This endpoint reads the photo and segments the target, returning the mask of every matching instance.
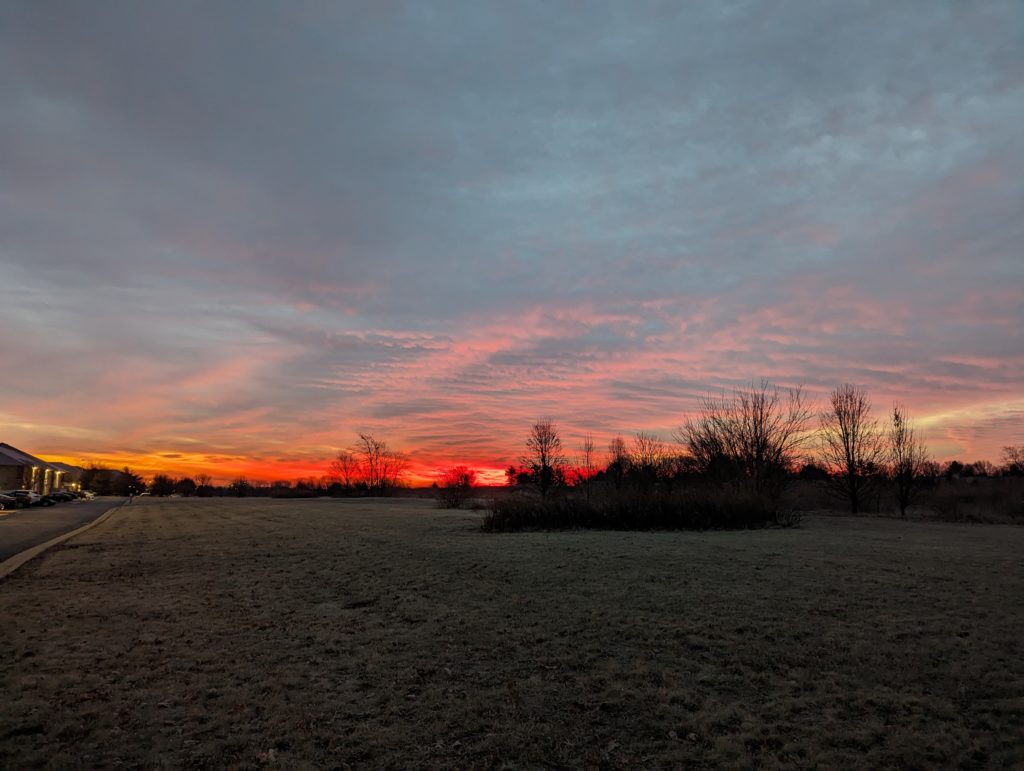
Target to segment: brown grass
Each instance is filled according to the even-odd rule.
[[[1024,566],[1024,530],[1012,527],[814,517],[799,529],[696,533],[565,532],[486,535],[476,529],[480,513],[437,511],[430,501],[143,500],[0,583],[0,768],[51,766],[238,767],[610,767],[663,766],[936,768],[1024,765]]]

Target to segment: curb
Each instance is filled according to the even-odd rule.
[[[6,578],[26,563],[53,547],[84,533],[106,521],[116,512],[128,504],[128,502],[124,502],[107,510],[94,520],[72,531],[63,534],[43,543],[25,550],[0,563],[0,580]]]

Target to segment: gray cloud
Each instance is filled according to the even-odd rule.
[[[1022,374],[1024,195],[1024,149],[1016,135],[1024,119],[1024,12],[1018,3],[587,3],[206,3],[56,2],[5,2],[0,15],[0,258],[10,300],[0,307],[7,350],[49,377],[5,372],[0,390],[20,415],[45,399],[65,398],[80,414],[118,371],[132,373],[133,387],[197,433],[219,414],[312,430],[307,408],[338,422],[448,420],[452,402],[525,414],[559,399],[530,396],[538,379],[568,391],[579,377],[610,401],[587,403],[610,428],[618,401],[642,406],[621,418],[654,421],[657,409],[677,410],[657,361],[686,392],[767,374],[819,386],[857,377],[886,391],[951,392],[957,400],[1003,399]],[[165,391],[168,382],[227,362],[247,379],[210,375],[223,393]],[[105,417],[121,437],[142,419],[131,410]],[[484,351],[479,329],[505,341]]]

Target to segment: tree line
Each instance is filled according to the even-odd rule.
[[[339,451],[330,463],[326,475],[305,477],[293,480],[256,481],[240,475],[225,485],[215,485],[209,475],[203,474],[178,478],[166,473],[156,473],[147,488],[153,496],[247,497],[254,496],[291,497],[388,495],[406,486],[405,477],[410,461],[405,454],[391,449],[385,441],[378,439],[369,433],[360,433],[352,447]]]
[[[141,493],[146,489],[146,485],[142,477],[127,466],[119,470],[96,464],[92,464],[83,469],[79,482],[82,488],[100,495],[109,495],[125,497]]]
[[[824,407],[818,410],[806,398],[802,388],[781,389],[764,379],[720,396],[704,396],[695,415],[674,430],[671,444],[648,432],[637,432],[628,441],[619,435],[610,441],[603,464],[596,464],[592,437],[586,436],[574,460],[568,457],[554,422],[541,418],[531,426],[522,458],[505,471],[509,486],[535,489],[542,499],[558,488],[580,487],[589,500],[593,486],[622,490],[700,482],[741,491],[776,502],[789,482],[798,478],[819,480],[855,514],[863,512],[888,486],[903,517],[926,486],[940,476],[1024,476],[1024,447],[1005,447],[1002,467],[983,461],[967,465],[954,460],[942,467],[935,463],[903,404],[894,404],[883,421],[876,418],[866,390],[848,383],[833,388]]]
[[[675,429],[667,441],[649,431],[638,431],[627,439],[616,435],[601,455],[589,433],[570,458],[554,420],[541,418],[530,427],[522,456],[505,471],[508,487],[536,491],[542,500],[561,490],[577,490],[588,503],[600,491],[670,489],[693,482],[746,493],[776,505],[787,485],[795,479],[818,480],[854,514],[876,506],[883,489],[890,491],[903,517],[928,485],[941,477],[1024,476],[1024,446],[1006,446],[1000,467],[987,461],[935,463],[903,404],[894,403],[884,419],[876,419],[866,390],[847,383],[834,388],[821,409],[810,402],[801,388],[782,389],[764,378],[726,394],[703,396],[694,415]],[[290,481],[255,482],[239,476],[227,485],[216,486],[208,474],[177,478],[167,474],[155,474],[147,489],[154,495],[238,496],[267,495],[280,497],[388,495],[405,487],[410,458],[369,433],[359,433],[353,445],[339,451],[329,464],[327,475]],[[473,499],[477,471],[462,464],[438,470],[435,485],[440,505],[459,507]],[[95,467],[86,471],[82,486],[100,492],[142,488],[141,479],[127,468],[120,473]]]

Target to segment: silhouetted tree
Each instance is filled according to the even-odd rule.
[[[440,505],[446,508],[461,508],[472,496],[472,491],[476,481],[476,472],[463,465],[459,465],[444,469],[439,475],[439,481],[435,483],[438,488],[438,500]]]
[[[591,495],[591,488],[594,475],[596,471],[595,450],[595,444],[592,434],[587,432],[580,447],[579,470],[580,482],[584,490],[585,498],[589,503]]]
[[[892,410],[888,435],[888,444],[889,466],[901,515],[905,517],[907,509],[918,495],[923,487],[929,459],[927,450],[917,437],[913,426],[906,414],[905,408],[897,403]]]
[[[241,476],[232,481],[228,488],[229,493],[237,497],[246,497],[250,495],[253,489],[252,486],[244,476]]]
[[[991,477],[996,475],[998,470],[992,462],[985,459],[981,459],[970,464],[974,476],[979,477]]]
[[[1009,476],[1024,476],[1024,444],[1017,446],[1004,446],[1001,460],[1003,464],[1002,472]]]
[[[195,494],[197,487],[196,482],[191,478],[185,477],[178,480],[175,484],[174,489],[175,493],[185,496],[191,496]]]
[[[110,484],[111,490],[111,494],[115,495],[124,496],[137,495],[145,490],[145,484],[141,476],[137,475],[130,467],[126,466],[119,471],[114,472],[110,475],[111,479]]]
[[[80,481],[82,489],[91,491],[99,495],[110,495],[110,469],[95,464],[91,464],[83,470]]]
[[[507,486],[514,488],[519,488],[524,487],[530,484],[531,479],[529,470],[525,468],[510,465],[505,472],[506,482]]]
[[[149,486],[149,490],[152,495],[162,497],[170,495],[175,491],[175,487],[176,481],[169,476],[164,474],[156,474],[153,478]]]
[[[871,404],[864,389],[848,384],[843,384],[832,391],[830,398],[830,409],[822,413],[820,436],[822,457],[831,471],[828,483],[834,492],[848,501],[852,513],[857,514],[877,489],[878,473],[885,458],[885,445],[876,420],[871,417]]]
[[[612,480],[615,489],[621,489],[623,483],[629,468],[629,453],[624,439],[620,436],[616,436],[609,443],[608,451],[609,457],[606,473],[608,477]]]
[[[827,470],[810,460],[801,467],[797,475],[799,479],[806,481],[820,481],[827,480],[829,475]]]
[[[542,497],[546,497],[551,488],[563,481],[565,463],[560,436],[552,420],[545,418],[534,423],[526,442],[526,453],[521,461],[530,470],[532,479],[538,488]]]
[[[360,433],[355,450],[360,462],[360,474],[371,495],[384,495],[399,484],[408,467],[408,460],[404,454],[390,450],[384,441],[375,439],[371,434]]]
[[[205,473],[196,475],[195,480],[197,486],[196,489],[196,494],[201,497],[209,497],[213,495],[215,491],[213,484],[213,480],[211,476]]]
[[[664,442],[651,432],[641,431],[634,434],[628,452],[628,470],[627,475],[634,484],[648,486],[656,482],[664,468],[667,456]]]
[[[89,490],[100,496],[110,495],[121,496],[135,495],[141,493],[147,488],[143,478],[126,466],[119,471],[93,464],[84,470],[81,479],[82,489]]]
[[[943,464],[940,471],[947,481],[950,481],[963,475],[965,467],[964,464],[959,461],[954,459]]]
[[[338,452],[335,458],[330,465],[330,472],[334,479],[338,481],[345,490],[351,490],[357,480],[359,473],[359,461],[351,451],[343,450]]]
[[[806,403],[801,387],[789,389],[784,393],[765,378],[758,382],[734,390],[731,396],[707,396],[701,399],[698,415],[685,423],[676,433],[676,440],[685,445],[697,469],[706,476],[742,482],[757,494],[767,493],[774,496],[780,494],[789,472],[795,468],[809,440],[808,427],[814,412]]]

